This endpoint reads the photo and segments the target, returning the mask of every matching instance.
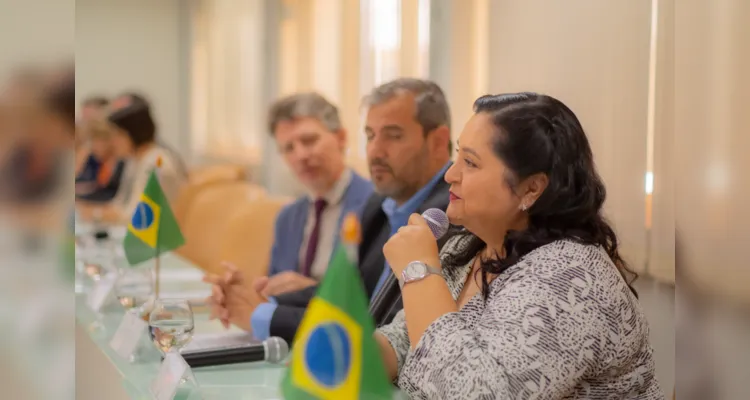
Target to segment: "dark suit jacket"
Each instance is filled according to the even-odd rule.
[[[385,266],[385,260],[382,249],[390,235],[391,228],[387,217],[381,208],[385,197],[374,193],[367,202],[362,214],[362,241],[359,247],[359,266],[367,296],[371,298]],[[311,287],[300,291],[284,294],[276,297],[278,305],[271,320],[270,335],[280,337],[291,344],[304,314],[306,307],[315,294],[317,287]],[[440,180],[430,193],[426,200],[416,211],[420,214],[430,208],[446,209],[449,202],[449,186],[444,180]],[[377,326],[389,323],[395,315],[403,306],[400,297],[390,306],[390,312],[383,318],[375,322]],[[438,243],[440,249],[447,238],[444,238]]]
[[[280,211],[275,223],[274,236],[268,272],[269,277],[284,271],[300,271],[299,254],[303,241],[303,235],[308,216],[310,201],[307,196],[303,196],[293,203],[286,206]],[[372,194],[373,187],[371,182],[352,171],[352,178],[342,201],[342,212],[338,222],[339,228],[343,222],[345,217],[351,212],[359,212]],[[334,252],[339,240],[339,235],[337,231],[334,243]]]
[[[119,189],[125,165],[123,161],[118,161],[112,174],[109,181],[104,185],[97,185],[97,189],[87,194],[76,195],[76,199],[84,200],[94,202],[107,202],[113,199],[117,193]],[[75,183],[93,182],[97,183],[97,176],[101,167],[101,163],[92,155],[89,155],[83,170],[76,178]]]

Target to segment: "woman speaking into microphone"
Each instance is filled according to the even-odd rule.
[[[458,142],[458,158],[444,178],[452,186],[447,214],[452,224],[463,227],[446,244],[439,255],[434,237],[422,217],[416,214],[385,244],[384,255],[402,287],[404,308],[391,323],[375,332],[389,375],[413,399],[664,399],[656,378],[648,325],[631,285],[634,275],[620,256],[616,234],[601,213],[606,190],[596,170],[589,142],[577,117],[566,105],[551,97],[532,92],[480,97],[474,104],[475,113],[466,124]]]

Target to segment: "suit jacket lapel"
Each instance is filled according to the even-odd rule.
[[[362,217],[362,224],[363,228],[362,237],[362,244],[360,247],[360,270],[365,287],[369,296],[373,290],[382,271],[385,261],[382,251],[382,247],[387,239],[390,229],[385,213],[382,210],[382,203],[385,197],[378,195],[372,195],[368,201],[364,209]]]
[[[345,192],[342,205],[342,212],[338,219],[337,229],[340,230],[342,226],[344,218],[351,212],[358,212],[360,208],[365,202],[372,192],[372,186],[357,174],[352,171],[352,179]],[[340,232],[336,232],[335,235],[334,245],[331,253],[329,257],[329,261],[333,256],[340,243]]]
[[[307,222],[310,203],[309,199],[305,198],[300,202],[299,206],[295,211],[294,218],[291,219],[297,223],[290,224],[293,227],[302,227],[302,229],[291,229],[290,236],[290,254],[285,255],[290,265],[294,265],[293,271],[299,272],[301,267],[299,264],[299,255],[303,244],[304,232]]]

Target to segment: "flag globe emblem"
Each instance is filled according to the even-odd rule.
[[[335,321],[321,324],[314,328],[308,337],[304,352],[305,365],[310,374],[319,384],[328,388],[334,388],[345,382],[349,374],[352,362],[351,342],[346,329]]]
[[[134,229],[139,230],[145,230],[149,228],[154,223],[155,219],[155,213],[153,207],[149,204],[141,200],[138,204],[132,217],[131,223]]]

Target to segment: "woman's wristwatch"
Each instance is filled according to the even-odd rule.
[[[404,285],[408,283],[421,280],[430,275],[438,275],[444,278],[443,274],[441,269],[435,268],[419,261],[413,261],[408,264],[401,274],[399,281],[400,288],[403,289]]]

